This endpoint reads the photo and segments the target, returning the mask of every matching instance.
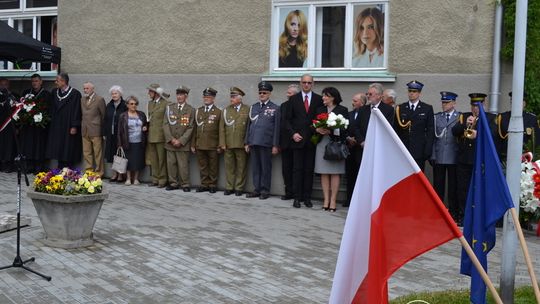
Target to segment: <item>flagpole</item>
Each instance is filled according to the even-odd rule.
[[[527,246],[517,213],[514,207],[510,209],[514,224],[517,228],[516,231],[518,235],[522,250],[524,255],[528,270],[531,280],[537,303],[540,303],[540,291],[534,270]]]
[[[484,282],[490,291],[494,299],[497,304],[503,304],[502,300],[499,295],[493,284],[475,254],[467,241],[464,236],[458,238],[462,246],[465,250],[478,272],[482,278]]]

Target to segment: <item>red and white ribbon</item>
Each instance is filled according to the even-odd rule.
[[[0,132],[2,132],[7,126],[11,121],[15,115],[16,115],[20,112],[24,105],[25,104],[21,102],[14,105],[13,110],[11,114],[2,124],[0,128]]]

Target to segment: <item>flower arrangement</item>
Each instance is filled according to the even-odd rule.
[[[35,191],[52,194],[65,195],[89,194],[102,193],[102,181],[99,175],[92,171],[87,171],[83,173],[78,170],[74,170],[66,167],[62,169],[56,169],[46,172],[41,172],[36,175],[33,183]]]
[[[521,184],[520,201],[520,217],[524,222],[535,223],[540,219],[540,160],[532,161],[532,153],[529,152],[524,154],[521,166],[522,168],[520,186]]]
[[[20,109],[13,117],[14,122],[18,126],[23,126],[28,125],[40,127],[45,128],[50,120],[50,116],[48,110],[48,105],[46,101],[40,98],[36,98],[33,94],[28,94],[21,98],[19,103],[16,103],[12,106],[15,111],[20,108]]]
[[[340,114],[336,115],[335,113],[332,112],[328,113],[321,113],[317,115],[315,120],[312,120],[312,124],[314,128],[325,128],[330,130],[343,129],[348,128],[349,120],[345,118]],[[311,142],[315,145],[319,143],[321,139],[321,134],[315,133],[311,138]]]

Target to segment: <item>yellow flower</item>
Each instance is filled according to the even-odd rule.
[[[85,181],[84,186],[85,188],[89,188],[91,185],[89,181],[87,181],[89,180]]]
[[[82,178],[81,177],[78,181],[79,186],[80,185],[83,185],[85,182],[86,181]]]
[[[89,186],[88,189],[88,193],[94,193],[95,191],[95,190],[94,186]]]

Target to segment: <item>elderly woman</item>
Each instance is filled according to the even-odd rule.
[[[111,95],[111,101],[107,104],[105,117],[103,125],[103,134],[105,141],[105,151],[104,155],[106,162],[113,163],[113,158],[117,150],[117,145],[118,123],[119,115],[127,110],[126,104],[122,97],[123,91],[121,87],[117,85],[115,85],[110,88],[109,92]],[[112,182],[116,181],[121,182],[125,181],[123,175],[113,170],[110,180]]]
[[[128,110],[120,114],[118,124],[118,147],[122,147],[126,154],[128,160],[127,171],[127,177],[124,185],[136,185],[140,184],[138,179],[140,170],[144,169],[145,165],[145,154],[146,134],[148,129],[146,116],[143,112],[136,110],[139,103],[137,98],[131,95],[127,100],[127,104]]]

